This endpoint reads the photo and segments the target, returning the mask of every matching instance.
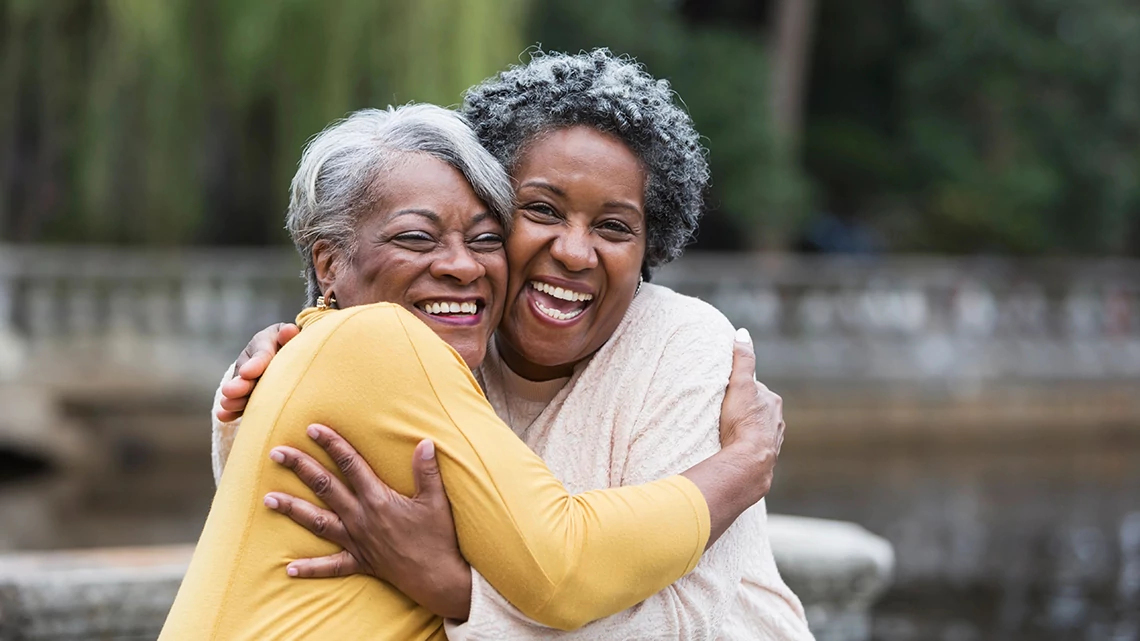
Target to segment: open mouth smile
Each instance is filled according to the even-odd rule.
[[[450,300],[438,299],[416,303],[416,308],[430,319],[450,324],[473,325],[481,322],[485,308],[485,302],[480,299],[458,300]]]
[[[580,316],[590,305],[594,298],[593,294],[574,290],[569,288],[556,286],[541,281],[533,280],[528,282],[530,297],[534,310],[543,317],[554,321],[567,322],[572,321]]]

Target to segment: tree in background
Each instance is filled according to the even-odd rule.
[[[1140,254],[1140,18],[1130,0],[978,2],[971,0],[878,0],[864,3],[826,3],[822,4],[807,120],[806,164],[831,210],[880,231],[892,249],[918,251],[1108,254]]]
[[[463,89],[515,59],[523,44],[527,0],[305,0],[250,2],[243,0],[7,0],[0,9],[0,236],[15,241],[41,240],[174,243],[183,242],[235,243],[279,241],[288,183],[305,140],[333,120],[357,108],[417,101],[456,104]]]
[[[816,0],[778,0],[774,5],[774,15],[770,38],[772,76],[770,95],[772,124],[777,135],[785,139],[785,144],[798,146],[802,133],[804,97],[806,92],[807,70],[812,49],[816,11]]]
[[[1140,18],[1132,0],[1002,0],[867,0],[858,3],[809,0],[419,0],[6,0],[0,14],[0,241],[44,241],[252,243],[278,242],[288,183],[304,140],[335,118],[357,108],[418,100],[454,105],[464,88],[516,60],[529,42],[565,52],[600,46],[637,57],[653,75],[669,79],[706,139],[714,178],[701,237],[705,247],[847,250],[1101,254],[1140,254]]]

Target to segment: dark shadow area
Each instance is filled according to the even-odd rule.
[[[20,480],[45,474],[52,468],[47,461],[27,454],[4,449],[0,449],[0,483],[15,480]]]

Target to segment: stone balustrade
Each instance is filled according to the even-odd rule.
[[[661,279],[680,291],[707,299],[736,323],[751,328],[766,372],[777,379],[883,381],[887,382],[1027,380],[1044,381],[1140,379],[1140,261],[1071,261],[914,257],[835,257],[706,255],[685,259],[662,270]]]
[[[964,258],[881,257],[826,257],[694,254],[662,270],[658,281],[712,302],[737,324],[751,328],[767,378],[789,380],[840,380],[856,375],[862,380],[902,381],[1140,379],[1140,261],[1028,261]],[[91,248],[0,246],[0,379],[38,370],[34,362],[63,351],[75,359],[95,360],[103,373],[146,360],[152,376],[157,354],[170,376],[192,378],[217,369],[257,328],[293,317],[303,301],[298,259],[290,249],[191,249],[174,251]]]

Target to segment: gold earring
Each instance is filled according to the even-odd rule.
[[[330,292],[327,299],[323,295],[318,297],[316,304],[317,309],[321,310],[336,309],[336,302],[335,295],[331,292]]]

